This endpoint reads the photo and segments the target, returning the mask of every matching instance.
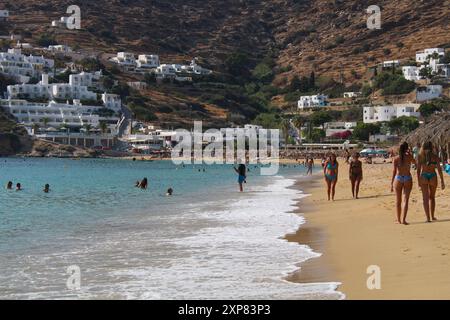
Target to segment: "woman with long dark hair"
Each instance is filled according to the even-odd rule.
[[[411,165],[415,162],[413,157],[409,149],[409,145],[405,142],[400,145],[399,151],[399,155],[394,158],[393,165],[393,170],[391,184],[391,193],[395,190],[396,196],[396,206],[397,222],[400,224],[408,225],[406,219],[408,211],[410,194],[412,189],[413,183],[411,172]],[[402,204],[402,196],[403,198],[403,207]]]
[[[357,153],[354,153],[353,157],[349,164],[349,177],[351,182],[351,186],[353,198],[358,199],[359,194],[360,184],[363,178],[363,174],[362,163],[359,159],[360,157],[360,153],[356,152]]]
[[[328,158],[328,159],[324,164],[324,175],[327,188],[328,201],[330,201],[330,197],[334,202],[335,193],[335,189],[338,179],[338,172],[339,164],[337,160],[336,154],[332,153]]]
[[[436,169],[439,174],[441,182],[441,188],[445,190],[445,186],[442,169],[440,163],[440,159],[433,149],[433,145],[431,141],[426,141],[422,146],[418,157],[417,174],[420,189],[421,189],[423,197],[423,205],[427,220],[427,222],[431,222],[433,220],[437,220],[435,216],[435,196],[438,183]]]

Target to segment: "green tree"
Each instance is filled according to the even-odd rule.
[[[289,131],[291,127],[290,120],[287,118],[283,118],[281,121],[281,127],[283,135],[283,136],[285,143],[285,149],[287,149],[287,146],[289,138]]]
[[[252,72],[252,76],[258,80],[264,83],[270,83],[272,80],[274,75],[272,69],[267,64],[263,63],[259,63]]]
[[[253,123],[261,126],[265,128],[270,129],[280,128],[281,124],[281,119],[279,115],[275,113],[260,113],[253,121]]]
[[[244,75],[245,77],[248,73],[248,70],[250,62],[250,60],[247,54],[242,52],[233,52],[225,61],[225,66],[228,72],[233,75],[236,76],[240,76]]]
[[[430,79],[432,75],[432,69],[429,67],[425,67],[421,69],[420,68],[419,75],[423,78]]]
[[[425,103],[421,105],[418,110],[423,117],[426,118],[427,118],[435,113],[442,110],[442,107],[434,103]]]
[[[413,117],[402,116],[402,117],[397,118],[392,120],[388,122],[388,125],[390,129],[398,134],[405,134],[414,130],[419,126],[419,122],[417,118]]]
[[[368,141],[370,135],[376,134],[380,132],[380,125],[376,123],[365,123],[359,122],[361,123],[358,123],[354,130],[352,135],[358,140],[363,141]]]
[[[325,111],[316,111],[318,112],[314,112],[310,117],[310,120],[314,126],[321,126],[323,129],[324,124],[333,120],[332,116],[327,112]]]

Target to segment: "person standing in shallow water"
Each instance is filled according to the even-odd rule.
[[[234,168],[234,169],[238,175],[238,182],[240,190],[240,192],[243,192],[243,183],[246,183],[246,166],[243,164],[239,164],[238,168]]]
[[[21,185],[22,184],[18,183],[16,185],[16,191],[21,191],[22,190]]]
[[[50,185],[49,184],[45,184],[43,191],[45,193],[49,193],[50,189]]]
[[[393,165],[393,169],[391,183],[391,193],[395,190],[396,196],[396,206],[397,222],[400,224],[408,225],[406,219],[408,211],[410,194],[413,186],[413,182],[411,174],[411,165],[415,163],[415,161],[409,149],[409,145],[405,142],[400,145],[399,154],[398,156],[394,158]],[[402,206],[402,195],[403,197],[403,209]]]
[[[314,160],[311,156],[311,158],[308,158],[306,162],[307,170],[306,175],[312,175],[312,173],[314,165]]]
[[[13,182],[11,181],[9,181],[6,186],[7,191],[8,190],[11,190],[13,186]]]

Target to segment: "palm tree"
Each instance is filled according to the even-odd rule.
[[[281,128],[283,133],[283,137],[285,142],[285,152],[287,149],[287,145],[289,137],[289,131],[291,127],[290,120],[287,118],[283,118],[281,122]]]
[[[89,132],[92,128],[92,127],[89,123],[85,123],[84,125],[83,123],[83,128],[85,129],[88,134]]]
[[[302,141],[302,127],[306,120],[305,118],[299,115],[296,115],[292,122],[295,127],[297,128],[299,135],[299,139],[300,145]]]
[[[40,127],[38,123],[33,123],[32,126],[33,133],[36,134],[38,131]]]
[[[106,122],[104,121],[100,121],[99,123],[99,127],[102,133],[105,134],[107,132],[108,128],[108,126]]]
[[[50,121],[50,119],[46,117],[42,119],[43,125],[46,129],[47,127],[47,126]]]

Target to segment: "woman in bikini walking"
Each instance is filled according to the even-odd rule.
[[[338,172],[339,164],[337,161],[336,154],[332,153],[324,164],[324,171],[325,181],[327,185],[327,190],[328,200],[330,200],[330,196],[332,201],[334,201],[335,192],[335,188],[338,180]]]
[[[425,142],[422,146],[418,157],[417,170],[417,175],[420,189],[421,189],[423,197],[423,205],[427,220],[427,222],[431,222],[433,220],[437,220],[435,216],[435,204],[436,206],[435,198],[436,190],[438,185],[438,181],[436,171],[437,170],[439,174],[441,182],[441,187],[444,191],[445,186],[442,169],[440,165],[440,160],[433,150],[433,144],[430,142]]]
[[[360,156],[360,155],[357,151],[353,156],[352,160],[350,161],[349,170],[349,177],[351,182],[351,186],[353,198],[354,198],[358,199],[360,184],[360,183],[363,178],[362,162],[359,160]]]
[[[400,224],[408,225],[406,219],[408,211],[409,201],[410,196],[413,184],[411,173],[411,166],[415,161],[409,150],[409,145],[405,142],[400,145],[399,156],[395,157],[393,164],[393,170],[391,184],[391,193],[395,190],[396,196],[396,204],[397,222]],[[402,209],[402,194],[403,196],[403,211]],[[402,218],[402,211],[404,213]]]

